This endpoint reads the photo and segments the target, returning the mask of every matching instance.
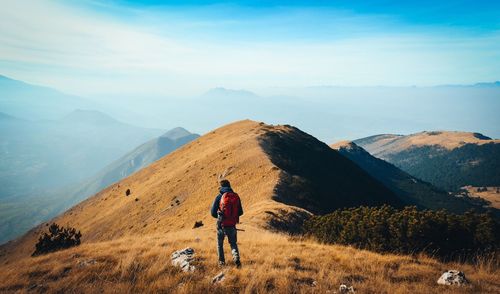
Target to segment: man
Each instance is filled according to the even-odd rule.
[[[220,193],[216,197],[211,208],[211,215],[215,218],[217,218],[217,242],[219,265],[224,267],[225,261],[223,246],[225,236],[227,236],[230,245],[234,263],[239,269],[241,266],[239,251],[237,245],[237,235],[236,224],[239,223],[239,218],[243,213],[241,202],[238,194],[234,193],[228,180],[220,180]]]

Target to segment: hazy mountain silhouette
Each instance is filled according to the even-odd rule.
[[[121,123],[110,116],[99,111],[91,110],[87,110],[77,109],[62,118],[60,121],[64,123],[79,124],[97,125],[101,126],[106,125],[119,124]]]
[[[75,109],[96,109],[97,105],[95,102],[76,96],[63,93],[47,87],[33,85],[6,77],[0,75],[0,109],[4,112],[14,116],[30,120],[49,119],[57,119],[62,117]]]
[[[0,130],[2,130],[2,143],[4,147],[0,152],[4,161],[1,167],[4,171],[0,178],[2,195],[16,195],[28,193],[34,189],[57,187],[82,180],[92,175],[105,166],[140,144],[161,134],[162,130],[142,128],[118,122],[100,112],[78,110],[59,120],[45,121],[35,121],[6,119],[0,120]],[[23,180],[15,186],[16,191],[9,190],[14,182],[20,182],[19,178]]]
[[[202,97],[207,98],[220,98],[241,99],[256,98],[260,96],[250,91],[246,90],[239,90],[229,89],[221,87],[219,87],[211,89],[202,95]]]
[[[0,132],[2,136],[0,143],[0,194],[3,204],[0,208],[0,242],[6,240],[61,211],[61,207],[68,207],[61,204],[61,195],[70,196],[68,188],[94,175],[104,167],[139,145],[161,134],[162,130],[142,128],[122,123],[100,112],[77,110],[58,120],[29,121],[15,118],[9,115],[0,115]],[[59,201],[52,201],[55,197]]]

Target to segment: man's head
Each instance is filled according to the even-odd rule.
[[[228,180],[224,179],[220,181],[220,186],[223,187],[229,187],[227,188],[231,187],[230,184],[230,182]]]

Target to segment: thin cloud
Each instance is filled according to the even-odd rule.
[[[192,95],[217,85],[238,88],[255,88],[315,85],[319,84],[366,85],[427,85],[453,83],[469,83],[492,80],[500,76],[500,34],[494,31],[477,36],[466,31],[456,31],[454,36],[444,29],[440,32],[436,27],[407,25],[388,15],[360,15],[344,11],[319,12],[314,8],[285,10],[266,8],[263,14],[236,7],[225,8],[218,6],[201,9],[191,8],[164,8],[153,10],[134,7],[108,6],[105,14],[102,7],[96,10],[94,5],[72,6],[58,2],[32,1],[14,2],[6,3],[0,13],[0,62],[5,74],[29,81],[53,86],[76,94],[131,93]],[[28,70],[31,66],[36,72]]]

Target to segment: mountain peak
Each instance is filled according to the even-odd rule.
[[[500,81],[496,81],[494,82],[482,82],[474,84],[473,87],[480,87],[487,88],[496,87],[500,87]]]
[[[426,145],[437,145],[450,150],[455,148],[460,147],[466,144],[475,144],[479,145],[492,142],[495,143],[499,143],[500,140],[494,140],[480,133],[457,131],[426,131],[414,134],[402,137],[406,144],[419,146]]]
[[[367,150],[372,154],[376,155],[380,155],[379,152],[386,152],[389,150],[393,152],[405,150],[411,147],[434,146],[450,150],[469,144],[473,144],[480,145],[490,143],[500,143],[500,140],[490,138],[480,133],[457,131],[424,131],[408,135],[390,135],[392,134],[377,135],[355,140],[355,143]]]
[[[330,146],[331,148],[337,150],[341,149],[345,149],[352,150],[361,149],[360,147],[353,142],[351,141],[345,140],[347,141],[342,141],[335,143]]]
[[[169,138],[175,140],[188,135],[192,134],[187,130],[181,127],[177,127],[168,131],[162,135],[160,136],[163,137]]]
[[[223,88],[224,87],[217,87],[212,89],[211,89],[201,96],[204,96],[202,97],[217,98],[226,98],[230,97],[241,98],[254,98],[259,96],[250,91],[245,90],[241,89],[239,90]]]

